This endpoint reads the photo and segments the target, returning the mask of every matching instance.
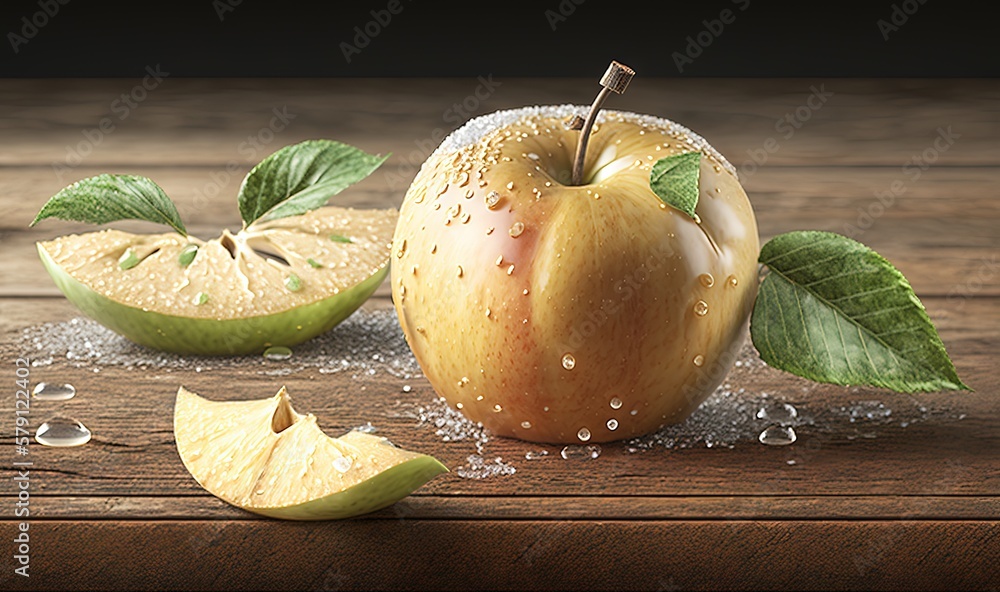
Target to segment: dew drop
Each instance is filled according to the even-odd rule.
[[[407,393],[413,392],[412,391],[412,387],[409,385],[404,385],[402,388],[402,392]]]
[[[193,243],[189,243],[182,248],[178,255],[178,261],[180,266],[185,267],[189,266],[194,260],[198,250],[198,245]]]
[[[615,397],[610,400],[610,406],[611,408],[616,410],[621,408],[623,404],[622,400],[617,397]]]
[[[465,224],[469,222],[471,218],[471,214],[467,212],[461,216],[460,220],[462,224]]]
[[[488,227],[486,231],[486,235],[488,235],[492,234],[495,229],[495,227],[491,227],[493,226],[489,227]]]
[[[437,250],[437,245],[435,244],[433,244],[430,251],[431,254],[435,254]]]
[[[736,287],[738,284],[738,280],[736,276],[734,275],[729,275],[727,279],[727,284],[731,287]]]
[[[495,404],[493,407],[493,411],[499,413],[497,412],[501,412],[503,409],[503,408],[500,404]]]
[[[49,420],[40,425],[35,434],[35,440],[40,444],[52,447],[68,447],[77,446],[87,443],[92,437],[91,431],[80,422],[72,418],[59,416]]]
[[[766,445],[777,446],[788,445],[794,443],[797,438],[796,434],[793,428],[789,426],[772,425],[763,430],[759,435],[758,438],[761,443]]]
[[[561,458],[568,460],[586,460],[595,459],[599,457],[602,451],[600,446],[596,445],[581,446],[579,445],[570,445],[564,447],[560,453]]]
[[[588,428],[584,427],[578,431],[577,436],[579,440],[584,442],[589,441],[591,437],[591,433]]]
[[[465,198],[470,199],[474,196],[474,190],[470,188],[469,190],[468,188],[464,194]]]
[[[458,266],[457,267],[457,277],[461,278],[462,277],[463,277],[464,272],[462,266],[460,265]]]
[[[491,310],[488,306],[485,310],[485,316],[490,317],[491,315]]]
[[[406,251],[407,246],[407,242],[404,238],[400,244],[398,249],[396,253],[397,258],[402,258],[404,255]]]
[[[492,209],[496,208],[499,204],[501,200],[501,196],[499,192],[495,191],[490,191],[485,197],[485,203],[488,209]]]
[[[696,315],[701,316],[705,316],[708,312],[708,304],[702,300],[698,300],[694,306],[694,311]]]
[[[571,370],[575,367],[576,361],[573,355],[567,352],[562,358],[561,362],[564,369]]]
[[[288,275],[284,280],[284,284],[287,289],[292,292],[298,291],[302,288],[302,284],[301,280],[297,275],[293,273]]]
[[[509,234],[512,238],[516,238],[520,236],[524,232],[525,226],[522,222],[518,221],[513,223],[509,230]]]
[[[464,171],[459,174],[457,186],[461,187],[465,186],[468,182],[470,177],[467,172]]]
[[[757,419],[765,420],[773,423],[784,424],[790,423],[798,417],[798,411],[793,405],[786,403],[775,403],[759,408],[755,415]]]
[[[548,456],[549,452],[546,450],[542,450],[538,451],[530,451],[525,454],[525,459],[530,461],[531,460],[540,460]]]
[[[350,470],[353,465],[353,459],[348,456],[342,456],[333,460],[332,464],[335,469],[341,473],[345,473]]]
[[[76,389],[70,384],[52,384],[44,382],[40,382],[34,388],[32,392],[32,397],[39,400],[46,401],[59,401],[71,399],[76,395]]]
[[[529,421],[522,421],[520,426],[524,429],[529,429],[533,426],[532,425]]]
[[[495,261],[495,264],[498,266],[502,265],[503,261],[503,256],[501,255],[499,255]]]
[[[450,218],[457,218],[461,213],[461,204],[457,203],[448,209],[447,214]]]
[[[714,286],[715,280],[712,274],[708,273],[704,273],[699,276],[699,282],[706,288],[710,288]]]
[[[695,366],[699,367],[703,366],[704,362],[704,356],[700,354],[699,354],[694,357],[693,362]]]
[[[273,346],[266,349],[263,353],[263,357],[272,361],[283,361],[291,358],[293,352],[290,348],[283,346]]]
[[[512,190],[514,187],[514,183],[512,182],[508,182],[506,186],[506,187],[508,190]]]
[[[509,276],[513,274],[515,267],[512,263],[507,269],[506,273]]]
[[[619,423],[617,419],[612,418],[607,421],[607,427],[610,431],[614,431],[619,427]]]

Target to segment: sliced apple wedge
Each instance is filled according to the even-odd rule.
[[[403,498],[438,474],[449,470],[433,457],[397,448],[385,438],[353,430],[338,438],[330,438],[318,427],[316,416],[296,413],[284,387],[273,397],[259,400],[220,402],[210,401],[181,387],[178,391],[174,415],[174,433],[179,454],[185,466],[199,484],[212,494],[237,507],[271,517],[295,520],[317,520],[346,518],[374,511],[390,505]]]

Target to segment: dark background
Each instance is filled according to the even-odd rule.
[[[81,0],[5,1],[0,9],[0,28],[6,41],[0,49],[0,77],[130,77],[143,74],[146,66],[158,64],[173,76],[211,77],[304,76],[472,76],[489,73],[499,76],[600,76],[610,59],[619,59],[645,76],[995,77],[1000,71],[995,28],[990,16],[951,0],[869,2],[860,7],[838,3],[766,4],[760,0],[671,3],[644,3],[556,0],[521,3],[494,1],[454,3],[399,0],[403,9],[384,26],[369,26],[378,33],[347,63],[341,43],[355,43],[356,29],[373,20],[370,10],[384,10],[390,2],[255,2],[251,0],[205,0],[189,3],[98,3]],[[710,43],[680,73],[673,57],[701,32],[728,7],[736,18],[717,35],[702,34]],[[24,34],[24,18],[44,23],[30,38]],[[880,31],[878,21],[892,22],[894,15],[899,30]],[[46,5],[59,7],[55,16],[36,16]],[[11,33],[28,40],[13,50]],[[562,17],[552,28],[551,15]]]

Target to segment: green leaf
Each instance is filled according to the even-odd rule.
[[[183,235],[187,234],[176,208],[164,191],[154,181],[141,176],[110,174],[101,174],[77,182],[61,190],[46,203],[30,225],[33,226],[43,219],[51,218],[99,224],[129,219],[165,224]]]
[[[311,140],[282,148],[263,160],[248,173],[239,191],[238,202],[242,219],[247,226],[259,219],[273,219],[296,215],[321,207],[332,197],[347,187],[367,177],[388,158],[369,154],[351,146],[330,140]]]
[[[906,393],[958,389],[971,390],[961,380],[924,308],[904,276],[879,254],[859,242],[834,233],[811,231],[798,231],[776,236],[762,248],[759,259],[770,271],[761,283],[751,318],[751,337],[763,360],[772,366],[814,381],[845,385],[870,385]]]
[[[662,201],[694,218],[699,194],[700,162],[701,152],[689,152],[662,158],[655,163],[650,174],[650,186],[653,191]]]

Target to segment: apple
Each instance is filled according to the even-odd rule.
[[[588,107],[569,105],[530,107],[495,112],[472,120],[451,134],[424,163],[405,196],[393,239],[390,269],[393,298],[403,333],[429,381],[445,401],[498,435],[549,443],[603,442],[637,436],[685,419],[724,379],[744,341],[757,289],[758,234],[754,213],[732,165],[700,136],[668,119],[620,111],[599,111],[597,100],[583,129],[578,129]],[[693,217],[664,203],[650,188],[651,167],[662,157],[700,152],[699,199]],[[572,174],[577,154],[583,154],[576,184]],[[580,153],[581,135],[590,140]]]

